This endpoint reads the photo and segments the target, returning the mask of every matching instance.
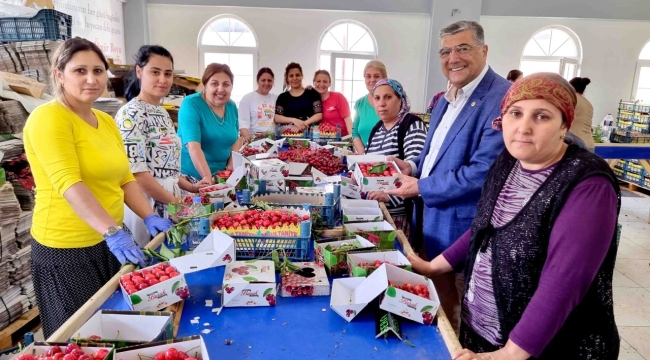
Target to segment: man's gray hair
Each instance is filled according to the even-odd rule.
[[[466,30],[471,30],[473,34],[474,39],[478,45],[485,45],[484,33],[484,29],[478,22],[474,21],[459,21],[449,25],[445,27],[440,31],[439,38],[441,39],[445,36],[449,35],[453,35]]]

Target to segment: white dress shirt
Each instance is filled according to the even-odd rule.
[[[486,65],[478,77],[460,89],[456,89],[453,85],[445,94],[445,98],[449,103],[448,107],[433,135],[427,156],[425,157],[422,171],[420,178],[428,177],[438,156],[443,143],[451,127],[473,93],[488,71],[489,67]],[[415,163],[411,162],[412,174],[418,170],[414,167]]]

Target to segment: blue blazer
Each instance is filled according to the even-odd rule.
[[[416,177],[421,178],[418,182],[421,197],[416,200],[415,235],[424,239],[411,238],[415,244],[424,241],[429,259],[433,259],[445,250],[469,228],[475,216],[477,204],[481,194],[481,189],[490,167],[497,156],[504,148],[502,133],[492,129],[492,121],[500,116],[500,104],[511,83],[497,74],[490,68],[471,96],[455,120],[442,144],[439,154],[430,173],[422,174],[424,161],[429,151],[433,135],[449,105],[444,97],[439,100],[433,110],[426,143],[420,156],[414,160],[417,167]],[[423,232],[418,236],[419,229]]]

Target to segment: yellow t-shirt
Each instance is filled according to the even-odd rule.
[[[58,101],[54,100],[38,107],[30,115],[24,129],[24,140],[27,159],[30,164],[36,187],[35,207],[31,232],[35,240],[48,247],[61,248],[75,248],[93,246],[104,240],[103,236],[92,228],[76,214],[63,195],[75,183],[82,182],[87,186],[102,206],[118,224],[122,224],[124,208],[124,194],[121,186],[135,180],[130,170],[121,135],[113,119],[106,113],[93,109],[98,121],[98,127],[95,129]]]

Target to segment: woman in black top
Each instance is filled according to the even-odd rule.
[[[284,77],[286,91],[279,95],[277,100],[275,109],[276,113],[275,120],[276,124],[288,124],[293,125],[292,131],[297,132],[302,132],[311,125],[322,121],[322,106],[320,94],[313,89],[305,89],[302,84],[303,75],[301,65],[292,62],[286,66]]]

